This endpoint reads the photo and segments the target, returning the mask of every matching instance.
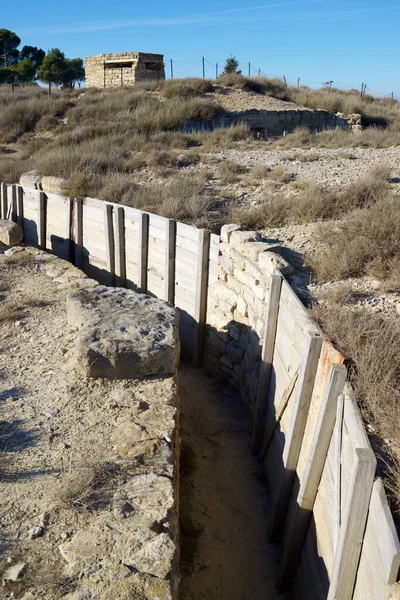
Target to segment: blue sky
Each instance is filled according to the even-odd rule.
[[[59,47],[70,57],[131,50],[164,54],[169,73],[169,59],[173,59],[175,76],[201,76],[201,56],[206,58],[206,76],[214,76],[216,61],[222,69],[226,56],[236,55],[245,74],[250,61],[253,75],[260,69],[267,76],[284,75],[290,83],[300,77],[300,82],[313,87],[331,79],[337,87],[361,87],[361,82],[366,82],[369,90],[379,95],[400,94],[399,39],[398,31],[400,14],[400,0],[382,0],[381,4],[367,0],[273,0],[264,3],[250,0],[246,4],[240,0],[204,0],[202,4],[194,6],[180,0],[170,3],[158,1],[144,2],[121,0],[110,0],[56,2],[48,0],[28,1],[20,0],[17,11],[11,3],[5,3],[1,10],[0,26],[14,31],[22,38],[22,44],[36,45],[46,50],[52,47]]]

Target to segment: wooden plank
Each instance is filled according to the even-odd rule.
[[[275,338],[278,316],[282,278],[281,276],[273,275],[271,277],[267,300],[265,323],[265,327],[261,357],[261,363],[260,372],[257,390],[256,405],[254,415],[252,445],[252,451],[253,455],[259,453],[261,449],[264,435],[265,420],[267,411],[268,393],[271,375],[271,368],[273,360],[275,344]]]
[[[194,240],[182,237],[178,235],[176,237],[176,246],[180,248],[191,252],[195,254],[197,253],[198,249],[198,240]]]
[[[196,291],[195,312],[194,316],[195,322],[193,357],[193,363],[195,367],[200,367],[203,361],[204,341],[204,332],[206,320],[207,302],[208,261],[210,234],[207,230],[202,229],[198,231],[197,271]],[[178,248],[175,253],[178,255]]]
[[[333,505],[333,520],[334,542],[334,548],[336,549],[338,541],[341,524],[341,504],[342,500],[341,487],[341,460],[342,438],[343,426],[344,404],[345,397],[342,393],[338,399],[336,421],[334,435],[334,482]]]
[[[115,243],[115,285],[122,287],[126,287],[126,261],[125,240],[124,207],[120,206],[114,207],[114,221]]]
[[[198,267],[198,263],[199,259],[198,254],[184,249],[182,248],[176,247],[175,251],[177,263],[182,262],[182,263],[186,263],[193,266],[197,269]],[[203,230],[198,230],[201,231]]]
[[[198,240],[199,233],[199,229],[195,227],[179,222],[177,222],[176,232],[177,236],[197,242]]]
[[[172,220],[166,220],[166,234],[165,251],[166,257],[165,282],[164,299],[172,304],[174,303],[175,273],[175,245],[176,225],[176,221]]]
[[[305,470],[297,496],[293,498],[285,529],[283,555],[277,581],[277,586],[280,591],[287,590],[292,586],[307,531],[310,517],[325,461],[335,422],[337,401],[339,395],[343,390],[346,378],[346,369],[343,365],[333,364],[330,370],[329,377],[322,400]]]
[[[334,600],[338,597],[342,600],[351,600],[356,579],[357,569],[365,528],[376,467],[376,458],[367,438],[362,420],[355,402],[350,396],[345,395],[344,419],[348,428],[351,441],[355,443],[354,456],[350,482],[350,488],[347,493],[347,498],[338,541],[328,596],[328,600]]]
[[[75,237],[75,266],[82,269],[83,249],[83,213],[82,209],[83,207],[82,200],[76,199],[74,205],[75,229],[74,233]]]
[[[104,206],[104,223],[106,234],[106,253],[107,269],[110,275],[110,285],[113,286],[115,285],[115,246],[114,239],[113,216],[113,206],[106,204]]]
[[[14,184],[11,187],[11,207],[10,205],[11,210],[9,210],[10,216],[10,220],[17,222],[17,186],[18,185]]]
[[[287,281],[285,279],[282,285],[281,304],[286,307],[297,325],[303,332],[308,331],[317,333],[321,333],[321,331],[317,324],[311,320],[310,316],[298,297],[292,289]]]
[[[149,215],[146,213],[142,213],[140,221],[138,248],[138,283],[139,291],[146,294],[147,288],[147,279],[148,257],[148,237]]]
[[[4,181],[1,184],[1,195],[0,210],[1,218],[5,220],[9,217],[7,215],[8,213],[8,194],[7,185]]]
[[[268,532],[270,540],[279,540],[282,534],[297,464],[302,444],[306,421],[315,381],[322,345],[322,336],[315,332],[306,332],[306,344],[294,396],[292,411],[290,418],[290,423],[284,450],[283,461],[285,468],[284,478],[277,496],[277,500],[271,510],[269,519]]]
[[[23,188],[17,184],[16,188],[17,198],[17,223],[21,226],[22,230],[24,226],[24,211],[23,192]]]
[[[298,347],[286,332],[282,326],[281,320],[279,315],[277,326],[275,346],[281,357],[284,364],[288,371],[290,370],[290,366],[295,369],[300,365],[303,355],[306,338],[304,335],[302,347]]]
[[[165,231],[165,221],[169,219],[166,218],[152,213],[147,213],[148,215],[149,221],[149,225],[153,226],[163,231]]]

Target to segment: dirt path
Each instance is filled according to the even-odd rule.
[[[182,451],[181,482],[181,600],[250,600],[285,599],[289,596],[279,596],[273,587],[279,558],[278,549],[269,544],[266,537],[267,503],[267,491],[261,465],[250,453],[251,423],[249,412],[235,392],[220,385],[199,371],[188,367],[182,367],[180,374],[181,423]]]

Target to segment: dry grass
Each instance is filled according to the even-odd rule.
[[[318,321],[326,335],[350,362],[349,367],[349,376],[364,417],[373,426],[377,436],[389,442],[395,453],[399,452],[398,440],[400,439],[400,364],[399,359],[400,321],[397,316],[386,316],[348,307],[346,297],[339,300],[333,299],[312,309],[311,314]],[[390,467],[386,483],[387,483],[395,512],[400,513],[400,457],[398,453]]]
[[[246,172],[247,168],[242,166],[235,162],[230,160],[225,160],[219,163],[217,171],[218,176],[221,181],[226,184],[231,184],[236,182],[239,180],[239,176]]]
[[[398,280],[398,271],[400,264],[400,206],[398,197],[389,196],[377,202],[372,206],[355,210],[348,215],[346,219],[340,222],[321,225],[316,232],[318,242],[322,243],[322,249],[313,255],[308,257],[308,262],[319,281],[341,280],[345,278],[369,274],[379,278],[394,281]]]
[[[266,141],[267,145],[276,148],[350,148],[384,148],[400,146],[400,132],[396,130],[380,128],[371,126],[359,132],[346,131],[338,129],[332,130],[327,130],[314,133],[310,132],[307,128],[301,127],[297,128],[294,132],[280,138],[268,139]]]
[[[106,501],[104,494],[112,485],[115,478],[119,475],[120,471],[119,466],[111,462],[100,462],[98,463],[85,463],[73,466],[69,465],[67,470],[64,474],[64,479],[62,488],[59,497],[61,504],[79,510],[95,510],[102,502]]]
[[[161,88],[162,95],[166,98],[171,98],[175,97],[184,98],[199,96],[205,93],[209,93],[215,90],[211,81],[199,78],[185,78],[183,79],[172,79],[165,81]]]

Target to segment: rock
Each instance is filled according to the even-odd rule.
[[[3,580],[5,581],[9,581],[14,582],[21,578],[24,573],[26,569],[26,563],[20,562],[10,567],[4,572],[3,576]]]
[[[44,530],[43,527],[39,526],[32,526],[29,530],[29,536],[31,539],[35,539],[42,536],[44,534]]]
[[[177,310],[161,300],[121,288],[108,288],[104,286],[96,286],[74,292],[67,298],[68,320],[69,324],[80,329],[77,338],[75,352],[77,370],[88,377],[139,378],[155,374],[174,374],[179,360],[179,318]]]
[[[6,220],[0,220],[0,242],[6,246],[16,246],[22,242],[23,236],[23,231],[20,225],[12,221]]]
[[[159,578],[165,578],[171,570],[171,565],[173,561],[175,550],[175,546],[168,533],[164,533],[156,534],[150,531],[138,531],[129,543],[129,548],[123,560],[124,563],[133,567],[143,573],[147,573]]]
[[[230,237],[232,232],[234,231],[238,231],[241,229],[240,226],[233,224],[226,224],[221,227],[220,237],[222,242],[226,242],[229,243]]]
[[[266,252],[259,255],[258,261],[260,266],[268,275],[273,273],[276,268],[285,276],[291,275],[294,271],[293,267],[281,256],[275,253],[271,252]]]
[[[40,190],[42,189],[41,184],[41,179],[39,174],[37,170],[32,170],[30,171],[25,173],[21,175],[20,180],[20,185]]]
[[[46,192],[60,195],[64,195],[66,187],[68,182],[64,178],[48,176],[42,178],[41,186],[42,184],[42,190]]]

